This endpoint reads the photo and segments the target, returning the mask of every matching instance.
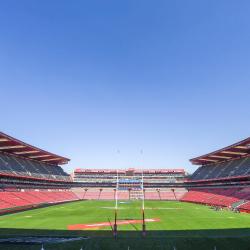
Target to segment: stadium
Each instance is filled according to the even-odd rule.
[[[250,138],[238,142],[213,152],[191,159],[191,163],[197,166],[197,170],[189,176],[183,168],[148,169],[138,168],[116,169],[88,169],[76,168],[70,176],[63,169],[63,165],[68,163],[70,159],[41,149],[0,132],[0,176],[1,180],[0,205],[0,249],[87,249],[163,249],[186,250],[191,249],[216,250],[224,249],[245,250],[250,249]]]

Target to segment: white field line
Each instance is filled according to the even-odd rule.
[[[153,207],[145,207],[145,210],[181,210],[184,208],[167,208],[155,207],[151,208]],[[123,210],[128,209],[132,209],[129,207],[119,207],[118,210],[123,209]],[[107,209],[114,209],[114,207],[100,207],[98,208]],[[142,209],[140,208],[138,207],[138,209]]]

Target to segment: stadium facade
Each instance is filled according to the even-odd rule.
[[[121,200],[137,199],[156,200],[176,200],[222,207],[228,208],[238,212],[250,212],[250,137],[244,140],[216,151],[190,160],[195,165],[199,166],[191,177],[187,177],[184,169],[122,169],[118,170],[106,169],[76,169],[71,176],[64,172],[61,165],[69,163],[69,159],[46,151],[30,145],[3,133],[0,134],[0,212],[5,213],[17,210],[29,209],[34,207],[78,200],[113,200],[117,197]]]

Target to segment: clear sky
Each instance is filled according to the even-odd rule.
[[[125,168],[132,167],[155,168],[175,168],[182,167],[191,172],[196,168],[189,163],[189,159],[235,142],[250,135],[250,1],[212,0],[168,0],[84,1],[80,0],[68,1],[58,0],[41,1],[25,0],[19,1],[6,0],[0,2],[0,77],[1,131],[42,148],[71,158],[71,163],[65,168],[68,172],[77,167],[88,168]]]

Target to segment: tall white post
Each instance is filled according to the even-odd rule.
[[[142,220],[143,218],[142,227],[142,235],[145,236],[146,236],[146,231],[145,216],[145,212],[144,208],[145,210],[145,206],[144,204],[145,200],[144,193],[145,195],[144,190],[144,182],[143,169],[142,172],[142,194],[143,192],[142,201]]]
[[[118,169],[116,172],[117,176],[116,177],[116,187],[115,202],[115,208],[117,211],[118,207],[118,187],[119,183],[117,182],[119,182],[118,175]]]
[[[144,199],[145,201],[144,192],[144,180],[143,169],[142,172],[142,194],[143,192],[142,201],[142,209],[144,212]]]
[[[118,187],[119,183],[118,174],[118,169],[116,172],[116,184],[115,199],[115,220],[114,227],[113,231],[114,237],[117,237],[117,217],[118,201]]]

